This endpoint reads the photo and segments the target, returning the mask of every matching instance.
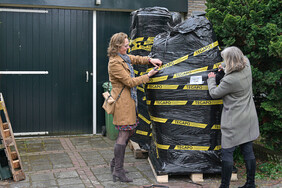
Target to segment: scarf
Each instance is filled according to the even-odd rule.
[[[127,54],[123,55],[119,53],[117,54],[125,61],[128,66],[130,70],[130,75],[133,79],[135,77],[135,73],[134,72],[132,64],[131,66],[131,61],[128,55]],[[135,102],[137,108],[137,89],[138,88],[135,87],[131,88],[131,97]]]

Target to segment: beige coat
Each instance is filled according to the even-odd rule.
[[[135,101],[131,97],[131,93],[130,88],[146,83],[150,80],[147,74],[133,78],[130,75],[130,71],[125,61],[118,55],[114,57],[110,57],[108,67],[109,79],[112,85],[111,94],[115,100],[124,86],[125,87],[120,97],[116,103],[115,110],[113,116],[113,125],[131,125],[136,123],[136,116]],[[149,64],[149,58],[147,57],[128,55],[130,58],[132,64]]]
[[[237,71],[226,74],[221,81],[217,88],[216,85],[215,78],[208,78],[208,84],[209,92],[212,98],[223,98],[223,108],[221,118],[221,127],[222,137],[221,142],[222,148],[230,148],[251,141],[255,140],[259,135],[259,126],[258,119],[255,106],[253,99],[252,86],[252,76],[250,64],[248,61],[245,68],[239,72]]]

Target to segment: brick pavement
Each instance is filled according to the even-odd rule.
[[[17,145],[20,153],[24,171],[26,176],[25,180],[18,182],[11,180],[0,181],[0,187],[7,188],[31,188],[35,187],[66,188],[83,188],[87,187],[106,188],[123,188],[127,187],[134,188],[139,188],[145,185],[158,184],[156,181],[150,166],[146,159],[135,159],[132,151],[127,148],[125,162],[125,168],[130,172],[128,176],[135,180],[131,183],[122,183],[120,182],[114,183],[109,169],[109,163],[113,156],[113,151],[114,141],[110,140],[106,137],[94,135],[86,135],[82,136],[41,137],[27,138],[16,139]],[[161,185],[166,185],[170,188],[189,188],[198,187],[211,188],[219,187],[220,179],[220,175],[204,175],[205,183],[197,184],[193,183],[187,176],[169,176],[169,183]],[[282,182],[278,180],[267,181],[265,180],[257,180],[258,187],[263,188],[271,187],[275,188],[282,187]],[[235,188],[243,184],[244,178],[239,176],[239,180],[231,183],[231,188]]]

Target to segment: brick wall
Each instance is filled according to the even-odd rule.
[[[188,0],[188,12],[187,17],[190,17],[194,11],[194,13],[200,12],[204,12],[206,8],[206,4],[205,6],[206,0]]]

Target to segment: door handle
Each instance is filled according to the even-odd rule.
[[[89,79],[89,73],[90,72],[86,71],[86,83],[88,83]]]

